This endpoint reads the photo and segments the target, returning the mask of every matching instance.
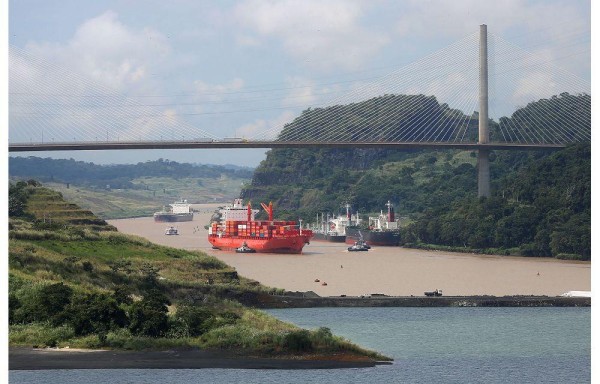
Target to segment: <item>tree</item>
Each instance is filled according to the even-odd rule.
[[[184,328],[184,332],[193,337],[199,336],[210,330],[210,329],[214,322],[215,318],[211,311],[205,308],[197,306],[182,305],[177,308],[177,311],[174,317]]]
[[[168,319],[167,315],[168,309],[166,305],[170,303],[166,296],[157,290],[151,290],[143,299],[131,305],[129,314],[130,322],[129,328],[132,334],[136,335],[156,337],[162,336],[168,331],[169,327]]]
[[[115,299],[106,294],[101,294],[93,293],[81,297],[72,303],[67,309],[67,323],[73,326],[76,335],[85,335],[95,333],[100,335],[104,335],[111,329],[126,327],[128,323],[128,319],[125,312],[118,305]]]

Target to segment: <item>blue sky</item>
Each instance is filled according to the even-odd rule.
[[[60,63],[63,69],[44,78],[63,78],[66,84],[76,74],[145,105],[151,105],[161,113],[185,121],[189,126],[219,137],[236,136],[250,137],[258,132],[280,129],[306,108],[321,105],[327,96],[350,89],[422,58],[478,31],[479,24],[487,24],[490,32],[589,82],[591,77],[590,26],[590,0],[537,1],[515,0],[488,1],[476,0],[410,0],[402,1],[300,0],[188,1],[184,0],[46,1],[19,0],[9,2],[9,45],[45,63]],[[170,151],[128,151],[40,153],[34,155],[66,158],[103,163],[136,162],[164,158],[178,161],[256,166],[264,157],[264,150],[174,150]],[[23,140],[34,135],[11,119],[10,136]],[[26,66],[10,65],[11,81],[28,81]],[[17,110],[18,98],[11,96],[11,112]],[[44,63],[43,68],[51,72],[54,67]],[[58,133],[46,133],[46,139]]]

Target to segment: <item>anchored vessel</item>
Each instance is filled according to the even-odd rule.
[[[181,200],[181,201],[170,204],[171,209],[169,210],[165,209],[166,207],[161,211],[154,213],[154,222],[178,222],[193,221],[193,213],[190,209],[190,204],[187,203],[187,200]]]
[[[303,229],[294,221],[282,221],[273,219],[273,209],[272,202],[268,205],[260,203],[268,215],[268,221],[258,221],[253,218],[260,211],[252,209],[251,204],[243,206],[242,199],[235,199],[233,204],[219,210],[221,216],[220,221],[213,221],[209,229],[208,238],[214,249],[235,250],[240,249],[245,244],[246,248],[262,253],[301,253],[304,245],[308,244],[313,235],[311,230]]]
[[[317,223],[313,230],[314,235],[313,239],[316,240],[334,242],[345,242],[346,238],[346,227],[359,225],[360,221],[358,211],[355,215],[351,215],[350,210],[350,205],[346,203],[346,216],[339,216],[330,218],[328,214],[326,218],[323,213],[320,220],[317,214]]]
[[[361,240],[365,241],[368,245],[393,246],[399,245],[400,237],[398,223],[395,219],[395,216],[392,204],[388,201],[386,205],[388,208],[387,215],[382,212],[376,217],[369,217],[369,229],[362,229],[357,226],[346,227],[346,243],[353,244]]]

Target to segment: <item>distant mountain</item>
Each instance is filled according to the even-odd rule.
[[[33,157],[9,157],[9,176],[19,178],[30,178],[45,182],[55,182],[70,183],[76,185],[102,187],[109,185],[114,188],[127,189],[134,189],[145,188],[139,184],[134,184],[130,180],[141,177],[195,178],[212,178],[216,179],[225,176],[232,179],[250,179],[253,173],[253,168],[231,166],[209,165],[195,165],[160,159],[155,161],[142,162],[135,164],[107,165],[99,165],[81,161]]]

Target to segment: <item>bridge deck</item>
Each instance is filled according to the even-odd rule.
[[[63,151],[96,150],[121,150],[144,149],[229,149],[236,148],[240,149],[265,148],[369,148],[392,149],[406,149],[423,148],[477,150],[479,149],[500,150],[516,149],[523,150],[548,149],[563,148],[566,144],[548,144],[496,143],[481,144],[475,143],[447,142],[322,142],[298,141],[237,141],[233,142],[225,141],[140,141],[138,142],[63,142],[41,143],[9,143],[9,152]]]

